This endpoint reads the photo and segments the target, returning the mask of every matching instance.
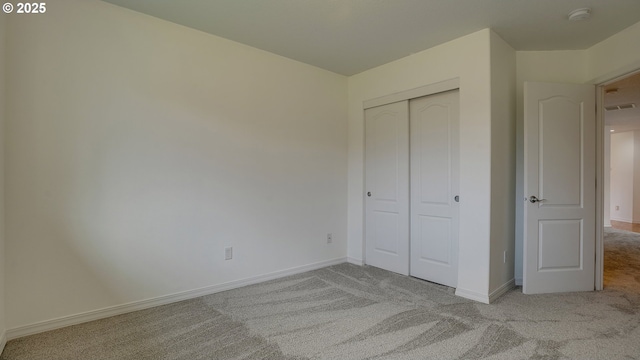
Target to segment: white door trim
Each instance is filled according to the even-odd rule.
[[[595,243],[596,247],[595,256],[595,291],[603,290],[604,262],[604,240],[603,236],[604,214],[604,122],[604,114],[602,110],[604,107],[604,98],[603,100],[604,85],[596,85],[596,230]]]
[[[640,69],[635,69],[631,71],[624,70],[607,79],[598,79],[591,82],[596,84],[596,159],[596,246],[595,269],[595,290],[604,290],[604,226],[603,220],[604,212],[604,138],[605,125],[604,112],[604,87],[610,84],[630,76],[640,73]]]
[[[447,91],[459,89],[460,87],[460,82],[459,78],[455,78],[446,80],[412,89],[406,90],[376,98],[364,101],[363,104],[363,109],[366,109],[401,101],[408,100]]]

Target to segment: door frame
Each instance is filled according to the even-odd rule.
[[[596,231],[595,288],[596,292],[604,289],[604,196],[604,138],[605,132],[604,99],[604,90],[605,86],[633,75],[640,73],[640,67],[630,71],[626,70],[620,72],[615,75],[593,80],[592,83],[596,84]]]
[[[604,262],[604,193],[604,117],[603,107],[604,99],[603,94],[605,84],[596,84],[596,91],[596,155],[596,203],[595,242],[596,246],[595,257],[595,281],[594,288],[596,291],[603,290]]]
[[[453,78],[430,84],[407,90],[402,91],[363,101],[362,115],[364,119],[364,110],[375,107],[401,101],[422,97],[453,90],[460,90],[460,77]],[[363,258],[362,263],[367,265],[366,252],[366,197],[365,193],[366,185],[365,181],[366,173],[366,167],[363,166],[363,185],[362,202],[363,216],[362,220],[363,228],[362,250]],[[363,127],[363,137],[367,131]],[[363,164],[366,164],[366,159],[363,157]],[[410,242],[409,237],[406,241]],[[411,250],[409,243],[409,252]],[[366,149],[364,152],[366,157]]]

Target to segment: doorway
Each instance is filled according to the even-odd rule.
[[[603,243],[601,247],[603,263],[602,270],[602,288],[640,290],[640,71],[606,83],[600,87],[602,100],[601,112],[603,121],[603,170],[604,174],[603,229]]]

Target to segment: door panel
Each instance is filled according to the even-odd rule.
[[[409,136],[408,101],[402,101],[365,110],[365,190],[365,260],[367,264],[402,274],[407,275],[409,267]]]
[[[563,96],[554,96],[548,99],[541,100],[539,104],[539,128],[540,157],[539,168],[541,180],[539,184],[541,198],[548,199],[539,206],[580,206],[581,202],[582,186],[581,178],[582,170],[582,121],[581,110],[582,104],[574,99]]]
[[[392,255],[397,255],[399,251],[398,241],[399,221],[399,215],[395,212],[387,212],[378,210],[373,212],[374,232],[377,235],[373,238],[375,242],[374,247],[375,251],[386,253]]]
[[[582,248],[584,244],[584,239],[582,235],[582,220],[541,220],[539,223],[539,262],[538,267],[539,271],[572,270],[579,270],[583,265]]]
[[[541,293],[595,290],[595,164],[596,159],[595,136],[595,87],[590,85],[535,83],[525,83],[525,189],[527,198],[524,199],[524,250],[523,293]]]
[[[446,266],[452,262],[451,255],[451,250],[449,244],[449,240],[451,236],[451,218],[446,218],[420,215],[420,238],[419,243],[420,259],[434,263],[439,263]]]
[[[410,274],[423,279],[453,287],[457,287],[458,249],[458,204],[454,200],[458,190],[458,90],[411,100],[410,105],[411,141],[411,255]]]

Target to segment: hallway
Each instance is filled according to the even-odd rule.
[[[605,228],[604,233],[604,288],[612,290],[620,290],[640,293],[640,233],[623,230],[616,228]],[[634,230],[638,230],[637,225]]]

